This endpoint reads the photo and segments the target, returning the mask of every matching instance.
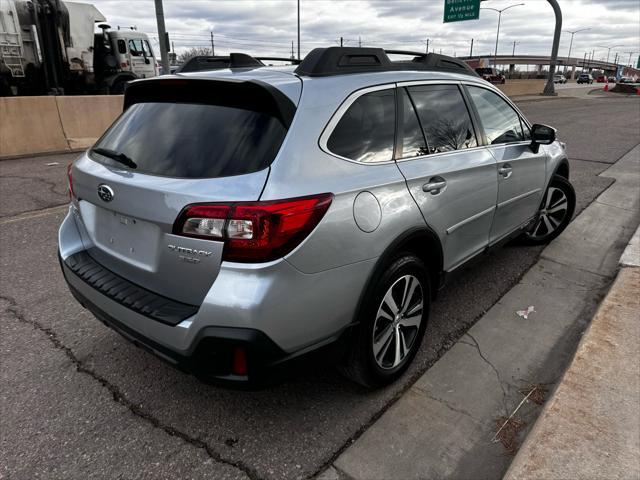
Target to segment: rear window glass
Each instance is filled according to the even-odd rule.
[[[369,163],[379,162],[392,160],[393,155],[395,128],[395,94],[393,89],[369,93],[361,96],[349,107],[336,126],[327,143],[328,149],[333,153],[352,160]]]
[[[279,120],[268,113],[210,104],[149,102],[131,105],[93,148],[108,149],[127,156],[137,165],[136,172],[165,176],[189,178],[209,178],[251,173],[268,167],[278,152],[287,130]],[[120,168],[129,168],[110,158],[92,151],[91,158],[101,163]]]

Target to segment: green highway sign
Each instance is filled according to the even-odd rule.
[[[482,0],[444,0],[444,18],[443,23],[479,19],[480,1]]]

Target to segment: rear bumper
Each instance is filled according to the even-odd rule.
[[[191,352],[181,353],[156,342],[112,316],[94,302],[82,287],[77,288],[77,281],[84,281],[59,257],[62,271],[71,293],[78,302],[104,324],[117,332],[137,346],[155,355],[183,372],[193,374],[202,381],[230,386],[261,387],[283,379],[294,373],[319,363],[328,364],[337,362],[342,356],[348,343],[350,329],[345,330],[330,341],[294,354],[288,354],[279,347],[264,333],[255,329],[209,326],[202,329],[197,333]],[[243,351],[246,361],[246,372],[239,374],[234,371],[234,358],[239,349]]]

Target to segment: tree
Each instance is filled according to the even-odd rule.
[[[202,47],[192,47],[179,54],[177,58],[179,64],[187,63],[186,62],[193,57],[198,56],[209,56],[212,54],[210,48]]]

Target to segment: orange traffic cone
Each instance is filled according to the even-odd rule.
[[[609,90],[608,82],[606,83],[605,84],[603,91],[608,92]]]

